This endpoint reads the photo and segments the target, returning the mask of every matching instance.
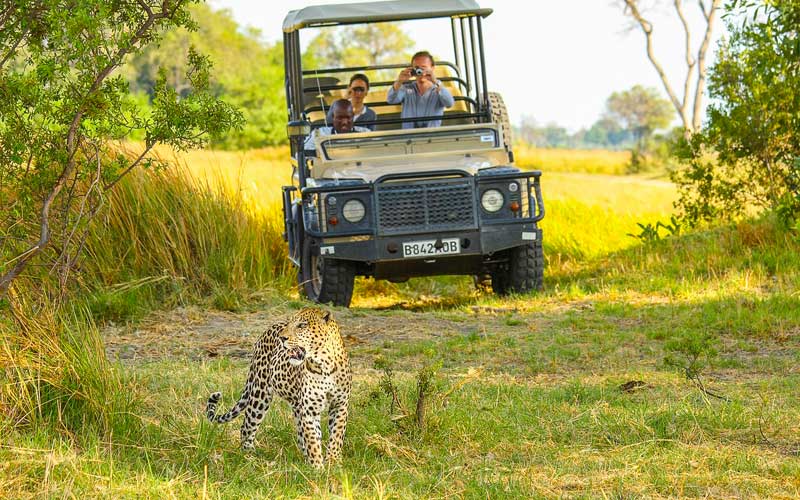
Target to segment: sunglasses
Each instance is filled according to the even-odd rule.
[[[357,87],[352,87],[350,90],[353,92],[365,92],[367,89],[365,87],[361,86],[355,86]]]

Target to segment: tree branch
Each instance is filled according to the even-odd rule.
[[[151,151],[154,145],[152,144],[146,146],[143,152],[137,157],[135,161],[130,164],[118,177],[108,184],[104,185],[104,190],[109,190],[112,188],[124,177],[143,160],[146,155]]]
[[[143,0],[137,0],[137,2],[142,8],[149,16],[153,16],[155,14],[154,13],[149,5]]]
[[[16,41],[11,47],[8,52],[0,62],[0,69],[2,69],[5,65],[14,55],[19,45],[25,38],[27,34],[28,30],[27,29],[21,33],[19,37]]]
[[[702,14],[707,23],[709,19],[709,12],[707,12],[704,0],[698,0],[698,4]]]
[[[630,15],[637,21],[646,37],[647,53],[649,59],[656,70],[668,95],[680,117],[685,128],[691,131],[691,124],[688,116],[686,112],[686,108],[682,106],[669,81],[665,71],[655,56],[652,37],[653,28],[652,24],[644,18],[638,8],[637,0],[624,0],[626,5],[630,12]]]
[[[76,163],[75,156],[77,149],[78,131],[86,110],[85,106],[90,102],[89,97],[100,88],[102,83],[132,49],[145,38],[157,20],[172,17],[185,1],[181,0],[175,1],[170,8],[168,0],[164,0],[162,4],[162,11],[158,13],[149,12],[146,20],[141,24],[127,44],[118,51],[108,65],[99,72],[84,95],[83,103],[78,107],[68,130],[66,139],[67,153],[67,162],[57,180],[44,200],[40,214],[40,239],[21,254],[15,258],[16,262],[13,268],[0,277],[0,297],[6,296],[11,283],[22,271],[31,259],[35,257],[49,244],[51,236],[50,223],[50,210],[53,203],[61,192],[65,184],[74,171]]]
[[[682,106],[682,110],[687,110],[691,81],[696,63],[692,56],[691,47],[691,33],[689,25],[685,17],[682,6],[682,0],[674,0],[674,4],[676,11],[684,29],[685,37],[685,58],[687,66],[687,72],[684,84],[684,92]]]
[[[88,225],[83,228],[77,247],[70,257],[69,247],[80,224],[81,220],[85,218],[88,222],[93,220],[103,204],[103,198],[101,190],[100,192],[102,177],[102,162],[99,148],[97,144],[92,144],[94,151],[94,158],[96,162],[96,171],[93,179],[83,196],[77,218],[72,225],[72,229],[62,246],[62,251],[53,267],[54,269],[58,266],[59,262],[63,262],[59,276],[61,294],[62,298],[66,292],[66,286],[68,277],[71,270],[74,266],[84,246],[88,235],[89,229]],[[99,201],[98,201],[86,211],[87,204],[94,191],[98,192]]]
[[[692,124],[694,130],[699,130],[701,126],[702,98],[705,88],[705,83],[707,70],[706,65],[706,55],[711,39],[716,13],[722,4],[722,0],[712,0],[712,4],[707,12],[703,0],[699,0],[699,5],[707,24],[704,38],[698,53],[698,77],[695,91]]]

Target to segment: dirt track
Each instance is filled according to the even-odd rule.
[[[156,313],[134,326],[110,326],[104,329],[103,336],[109,358],[130,362],[179,357],[194,359],[219,357],[247,358],[256,339],[271,323],[293,312],[288,307],[276,306],[253,312],[231,313],[191,307]],[[436,314],[397,310],[391,312],[347,310],[336,311],[335,316],[342,326],[343,337],[348,346],[371,345],[379,346],[386,342],[418,340],[500,328],[502,324],[497,318],[498,310],[473,308],[472,314],[460,314],[449,320]]]

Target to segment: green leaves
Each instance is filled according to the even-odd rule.
[[[229,130],[239,130],[245,125],[242,113],[230,105],[214,97],[209,91],[209,80],[210,60],[191,49],[186,77],[197,91],[182,98],[175,89],[167,85],[166,72],[162,70],[154,88],[154,96],[152,104],[151,121],[147,130],[146,143],[149,145],[159,143],[168,144],[180,150],[199,147],[205,144],[209,137],[219,137]]]
[[[756,211],[777,209],[779,215],[788,221],[800,215],[800,201],[794,194],[798,188],[794,165],[795,159],[800,156],[800,44],[796,29],[800,22],[800,2],[733,1],[728,8],[729,40],[723,42],[717,55],[717,61],[709,73],[709,92],[712,98],[706,128],[680,147],[681,157],[689,166],[672,174],[673,180],[680,186],[681,198],[677,204],[690,224],[717,218],[734,219]]]
[[[119,178],[137,166],[159,164],[149,150],[159,142],[181,149],[203,146],[209,137],[218,137],[243,125],[243,114],[211,93],[211,60],[192,49],[188,52],[186,83],[179,93],[160,78],[152,110],[143,109],[142,102],[130,94],[127,80],[117,73],[122,65],[134,53],[175,27],[194,28],[187,8],[194,0],[140,0],[133,2],[118,0],[41,0],[27,1],[15,0],[4,6],[0,22],[0,214],[0,297],[31,260],[42,254],[48,257],[45,268],[62,271],[62,287],[82,248],[87,226],[102,206],[104,190],[115,185]],[[147,137],[145,150],[134,155],[120,154],[114,142],[127,137],[136,132]],[[55,242],[56,251],[43,254],[43,250]]]
[[[246,120],[241,129],[209,137],[216,147],[245,149],[285,143],[285,104],[282,47],[280,43],[265,45],[257,32],[242,30],[225,10],[214,11],[207,4],[191,5],[187,10],[194,18],[196,32],[182,27],[166,31],[156,45],[152,44],[138,53],[121,69],[121,73],[130,84],[132,93],[146,97],[148,106],[155,98],[155,86],[159,76],[159,68],[166,69],[166,84],[175,89],[181,98],[187,97],[190,88],[196,93],[201,87],[220,100],[241,109]],[[207,61],[214,64],[214,71],[206,74],[202,70],[189,68],[205,65],[196,58],[207,56]]]

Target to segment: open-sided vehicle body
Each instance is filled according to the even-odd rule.
[[[299,267],[299,281],[305,294],[314,301],[348,306],[352,297],[354,276],[361,275],[398,282],[412,277],[453,274],[474,275],[477,282],[489,281],[495,293],[524,292],[541,288],[543,273],[542,234],[538,224],[544,215],[539,171],[521,171],[513,165],[508,117],[500,95],[487,91],[482,21],[492,10],[480,8],[474,0],[401,0],[395,1],[309,7],[289,13],[283,23],[287,106],[295,184],[282,187],[285,231],[291,261]],[[374,132],[338,134],[317,137],[314,150],[304,150],[304,141],[314,128],[326,125],[325,114],[354,72],[402,70],[408,63],[376,64],[360,67],[303,69],[301,62],[300,33],[307,28],[338,25],[449,17],[455,62],[436,60],[436,77],[454,95],[455,105],[445,111],[441,127],[402,129],[402,123],[423,119],[400,119],[400,106],[386,103],[386,91],[394,81],[372,81],[370,107],[378,113]]]

